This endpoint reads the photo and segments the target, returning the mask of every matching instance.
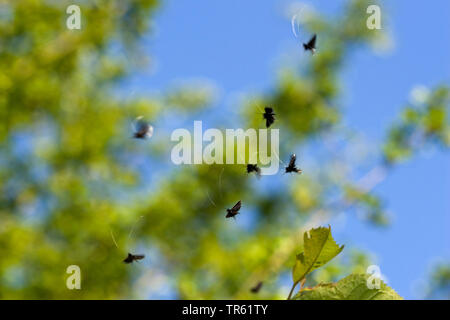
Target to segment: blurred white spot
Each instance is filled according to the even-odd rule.
[[[425,103],[429,96],[430,92],[428,88],[422,85],[417,85],[411,90],[410,94],[410,98],[412,102],[420,104]]]
[[[372,48],[376,54],[381,56],[391,54],[395,49],[395,44],[391,35],[385,32],[381,33],[380,32],[371,44]]]

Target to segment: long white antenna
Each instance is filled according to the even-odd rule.
[[[207,196],[210,202],[216,207],[217,207],[213,200],[211,198],[208,191],[206,191]]]
[[[299,24],[297,20],[297,14],[296,14],[292,17],[291,22],[292,31],[295,37],[298,38],[298,34],[297,34],[295,26],[295,22],[297,22],[297,29],[299,29]]]
[[[225,168],[223,166],[221,173],[219,175],[219,190],[220,196],[222,199],[222,183],[221,178]]]
[[[287,165],[279,158],[279,157],[276,151],[274,150],[271,151],[274,152],[275,155],[279,161],[280,162],[285,166]]]
[[[133,232],[136,225],[143,216],[140,216],[138,220],[134,223],[130,231],[128,238],[129,240],[131,237]]]
[[[112,230],[110,228],[110,234],[112,238],[113,242],[118,249],[119,249],[118,245],[114,237]]]

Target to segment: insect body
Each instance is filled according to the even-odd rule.
[[[304,50],[306,51],[310,50],[313,55],[316,51],[316,39],[317,37],[315,33],[312,38],[306,43],[303,43]]]
[[[272,108],[270,107],[265,107],[265,111],[263,115],[263,117],[266,121],[266,127],[268,128],[274,123],[275,119],[275,113],[274,113]]]
[[[263,282],[262,281],[258,282],[253,288],[252,287],[250,291],[253,293],[255,293],[255,294],[259,292],[263,284]]]
[[[247,164],[247,173],[249,173],[249,174],[253,172],[255,172],[258,177],[260,177],[261,173],[261,169],[255,164]]]
[[[241,201],[238,201],[233,207],[232,209],[227,209],[227,213],[226,218],[234,217],[238,214],[241,207]]]
[[[297,168],[295,163],[296,161],[296,155],[294,154],[292,154],[290,158],[289,166],[285,167],[285,173],[289,173],[293,172],[298,173],[302,173],[302,170]]]
[[[128,264],[134,262],[132,261],[136,261],[141,260],[145,258],[145,255],[134,255],[130,253],[128,253],[128,255],[123,261],[123,262]]]

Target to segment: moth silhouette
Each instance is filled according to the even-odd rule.
[[[306,43],[303,43],[304,50],[306,51],[310,50],[313,55],[316,51],[316,39],[317,37],[315,33],[312,38]]]
[[[142,116],[141,116],[137,118],[136,119],[134,125],[134,131],[133,137],[137,139],[143,139],[150,138],[153,134],[153,128],[149,123],[144,120]]]
[[[274,113],[272,108],[270,107],[265,107],[265,111],[263,115],[263,117],[266,121],[266,128],[268,128],[274,123],[275,119],[275,113]]]
[[[241,201],[238,201],[233,207],[232,209],[227,209],[227,213],[226,218],[231,218],[231,217],[235,218],[236,215],[239,214],[239,211],[241,207]]]
[[[294,154],[292,154],[290,158],[289,166],[285,167],[285,173],[289,173],[293,172],[298,173],[302,173],[302,170],[297,168],[295,163],[296,161],[296,155]]]
[[[259,281],[261,282],[258,282],[253,288],[252,287],[250,291],[253,293],[255,293],[255,294],[259,292],[263,284],[263,282]]]
[[[247,164],[247,173],[249,174],[253,172],[255,172],[255,173],[259,179],[260,175],[261,177],[261,169],[255,164]]]
[[[123,261],[123,262],[128,264],[134,262],[132,261],[136,261],[141,260],[145,258],[145,255],[134,255],[130,253],[128,253],[128,255]]]

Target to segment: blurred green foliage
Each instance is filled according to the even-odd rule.
[[[433,269],[426,285],[424,297],[430,299],[435,299],[450,300],[450,264],[447,260],[447,262],[441,262],[435,265]]]
[[[387,164],[391,164],[399,162],[410,156],[428,144],[432,143],[446,148],[450,146],[450,117],[449,113],[450,99],[450,93],[449,88],[445,86],[437,87],[432,93],[423,93],[423,98],[418,101],[413,101],[413,105],[406,107],[402,114],[401,120],[391,127],[388,139],[384,147],[384,156]]]
[[[154,0],[95,0],[78,2],[82,9],[82,30],[68,30],[65,25],[67,1],[12,0],[0,3],[0,135],[0,299],[121,299],[163,297],[198,299],[217,298],[285,298],[287,292],[281,281],[291,268],[298,248],[300,231],[308,224],[321,224],[341,210],[340,202],[347,206],[362,204],[370,209],[380,210],[379,202],[366,190],[359,192],[352,186],[351,200],[333,195],[343,193],[345,186],[354,185],[349,176],[343,179],[335,174],[347,168],[343,162],[332,163],[337,150],[332,148],[320,171],[313,170],[293,179],[282,179],[270,192],[256,185],[242,165],[203,165],[176,167],[167,164],[170,151],[169,134],[163,139],[163,129],[149,142],[131,140],[130,122],[140,114],[157,127],[158,119],[168,114],[174,117],[207,107],[216,94],[209,86],[181,86],[170,89],[161,96],[131,97],[125,99],[114,92],[119,81],[148,62],[139,45],[140,37],[149,30],[158,3]],[[275,127],[282,130],[281,158],[286,160],[293,148],[299,149],[319,137],[323,144],[332,140],[338,130],[342,111],[338,98],[341,92],[338,77],[349,50],[357,44],[376,41],[376,34],[365,28],[365,9],[370,1],[350,1],[343,15],[330,20],[318,15],[309,20],[306,27],[321,34],[321,50],[307,66],[283,72],[271,91],[242,103],[243,127],[262,127],[259,109],[266,105],[276,106],[277,118]],[[384,152],[389,164],[412,154],[411,131],[419,130],[427,141],[448,142],[448,88],[440,88],[433,92],[424,107],[407,111],[404,121],[391,132]],[[225,219],[225,209],[235,203],[240,198],[248,215],[252,213],[254,222],[249,228]],[[66,267],[79,264],[82,274],[82,290],[66,289]],[[126,266],[122,262],[128,251],[147,254],[146,262]],[[248,292],[259,280],[265,283],[257,297]],[[345,269],[361,265],[361,261],[353,260]],[[146,170],[152,170],[151,184],[147,179]],[[335,273],[349,273],[335,265]]]

